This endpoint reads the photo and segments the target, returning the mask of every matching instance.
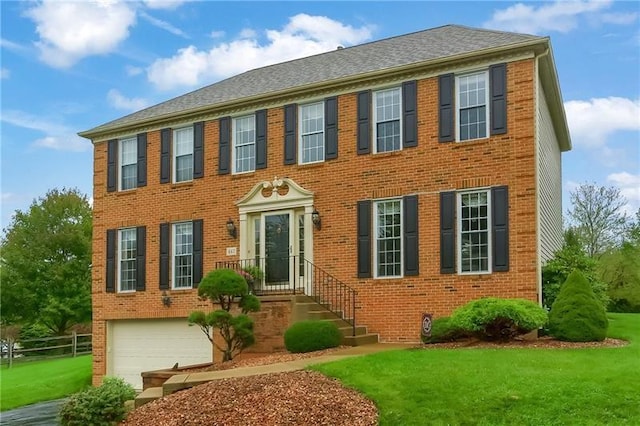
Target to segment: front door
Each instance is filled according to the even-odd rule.
[[[292,258],[294,241],[291,226],[292,220],[292,212],[267,213],[263,213],[263,219],[264,229],[261,233],[264,237],[264,241],[262,245],[264,252],[262,256],[265,260],[265,283],[268,285],[282,285],[289,284],[292,273]]]

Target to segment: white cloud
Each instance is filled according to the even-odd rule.
[[[622,172],[618,173],[614,173],[607,176],[607,181],[619,188],[623,197],[628,201],[625,210],[628,215],[634,215],[636,211],[640,208],[640,174],[633,174],[626,172]]]
[[[26,47],[18,43],[9,40],[4,38],[0,38],[0,47],[16,51],[26,50]]]
[[[609,137],[617,131],[640,131],[640,99],[635,100],[617,97],[609,97],[607,98],[593,98],[587,101],[575,100],[569,101],[564,104],[573,143],[577,146],[583,146],[588,148],[601,147],[605,146]]]
[[[10,70],[6,68],[2,67],[0,70],[0,79],[8,79],[10,76]]]
[[[140,12],[140,17],[146,20],[153,25],[170,33],[184,38],[189,38],[189,36],[180,29],[167,22],[154,17],[144,12]]]
[[[40,52],[40,59],[54,68],[68,68],[86,56],[109,53],[116,49],[119,43],[128,37],[130,28],[135,22],[136,16],[135,11],[130,4],[105,0],[100,0],[89,2],[65,2],[45,0],[28,9],[25,14],[36,23],[36,30],[41,40],[35,43]]]
[[[111,89],[107,94],[107,100],[111,106],[117,109],[132,111],[136,111],[142,109],[146,107],[150,104],[146,99],[140,98],[128,98],[122,95],[119,91],[115,89]]]
[[[172,10],[177,8],[186,2],[185,0],[144,0],[144,4],[151,9],[167,9]]]
[[[91,149],[91,142],[76,135],[74,130],[67,126],[40,116],[34,116],[30,114],[19,111],[11,110],[5,110],[0,117],[1,121],[8,124],[40,132],[44,134],[44,136],[33,141],[32,146],[39,148],[45,148],[63,151],[70,151],[79,152]]]
[[[578,1],[561,1],[528,4],[520,3],[510,6],[505,9],[495,10],[491,19],[483,24],[485,28],[536,34],[545,33],[554,31],[565,33],[578,27],[580,17],[587,17],[604,23],[619,24],[629,24],[635,22],[635,16],[632,20],[631,14],[619,14],[615,13],[598,14],[603,10],[608,8],[613,4],[612,0],[580,0]]]
[[[130,66],[132,65],[127,65],[125,68],[126,72],[128,76],[136,76],[142,74],[144,71],[144,69],[140,67]]]
[[[210,35],[211,38],[220,38],[224,37],[225,33],[225,31],[219,30],[215,30],[211,32]]]
[[[191,46],[179,49],[174,56],[157,60],[147,68],[147,78],[160,89],[167,90],[182,86],[195,86],[210,82],[255,68],[333,50],[339,45],[352,45],[370,39],[372,35],[372,27],[366,26],[356,28],[323,16],[312,16],[305,14],[299,14],[290,18],[288,24],[281,30],[265,30],[267,43],[260,44],[255,36],[244,30],[239,39],[226,43],[221,43],[207,51]]]
[[[240,38],[254,38],[257,36],[257,32],[254,30],[250,28],[245,28],[243,29],[242,29],[239,35]]]

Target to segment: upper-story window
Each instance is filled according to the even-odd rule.
[[[490,238],[491,221],[490,200],[491,190],[478,190],[480,191],[464,192],[458,193],[458,238],[459,260],[458,271],[462,273],[476,273],[491,272],[490,266],[491,262],[490,255],[491,251]]]
[[[398,87],[377,91],[373,93],[374,128],[375,152],[387,152],[401,150],[401,89]]]
[[[118,237],[119,241],[118,246],[118,292],[128,292],[136,290],[137,268],[136,262],[137,244],[137,236],[136,227],[118,230]]]
[[[488,71],[484,71],[471,74],[456,76],[456,89],[457,97],[456,108],[458,120],[457,133],[457,140],[462,141],[473,139],[486,138],[489,133],[488,106],[489,99],[488,80]]]
[[[193,171],[194,161],[193,157],[194,143],[194,130],[192,126],[183,128],[175,129],[173,137],[174,144],[173,148],[174,158],[174,182],[181,182],[193,180]]]
[[[256,131],[256,124],[255,115],[250,115],[233,119],[233,137],[234,173],[240,173],[254,171],[256,162],[255,153]]]
[[[300,157],[299,161],[303,164],[324,161],[325,154],[324,115],[324,102],[319,102],[300,106]]]
[[[402,204],[400,199],[395,200],[383,200],[374,202],[374,227],[375,249],[374,260],[376,277],[402,277]]]
[[[193,284],[193,222],[182,222],[173,225],[173,288],[177,289],[192,288]]]
[[[120,186],[120,190],[126,190],[136,188],[137,184],[137,156],[138,158],[137,147],[138,143],[137,138],[133,137],[133,138],[122,139],[119,141],[120,165],[120,177],[119,182]]]

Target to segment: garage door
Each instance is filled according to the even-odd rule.
[[[212,349],[210,343],[198,326],[188,326],[187,319],[138,320],[109,321],[109,341],[107,345],[109,363],[106,374],[123,378],[137,389],[142,389],[141,372],[166,368],[170,368],[177,362],[180,366],[209,362],[212,360]]]

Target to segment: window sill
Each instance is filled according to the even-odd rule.
[[[120,190],[116,192],[115,191],[115,195],[119,197],[133,195],[131,194],[136,194],[138,188],[135,188],[131,189],[122,191]]]
[[[327,163],[324,161],[317,161],[319,162],[305,163],[299,163],[298,166],[302,168],[308,168],[321,167],[325,165]]]
[[[239,173],[235,173],[231,174],[231,179],[233,180],[240,179],[248,177],[251,177],[255,175],[256,171],[254,170],[255,171],[250,171]]]
[[[193,186],[194,183],[192,179],[191,181],[188,181],[176,183],[171,183],[171,189],[187,188]]]
[[[490,138],[484,138],[480,139],[473,139],[462,141],[457,141],[453,144],[453,148],[455,149],[467,147],[471,146],[484,145],[489,143]]]
[[[137,292],[135,291],[130,291],[126,292],[118,292],[116,293],[116,297],[131,297],[135,296]]]
[[[398,150],[385,152],[381,152],[373,153],[371,155],[372,158],[383,158],[397,156],[402,155],[403,150],[402,149]]]

